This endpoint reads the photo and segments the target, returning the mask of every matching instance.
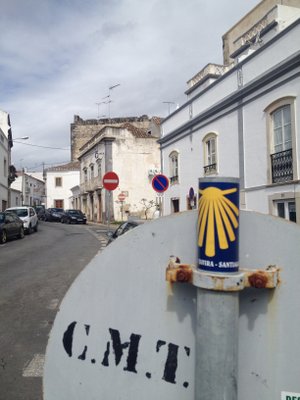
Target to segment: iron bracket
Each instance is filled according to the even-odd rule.
[[[172,257],[169,262],[166,272],[166,280],[171,283],[179,282],[182,283],[190,283],[197,287],[215,291],[240,291],[248,287],[273,289],[277,287],[279,283],[279,267],[272,265],[269,266],[265,269],[245,269],[241,268],[238,272],[232,273],[219,273],[201,270],[190,264],[184,264],[180,263],[179,259]]]

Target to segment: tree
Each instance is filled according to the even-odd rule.
[[[17,173],[16,168],[12,165],[9,166],[8,183],[9,188],[11,185],[15,180],[18,176]]]
[[[144,198],[142,199],[141,199],[140,203],[142,204],[144,208],[145,215],[146,221],[148,218],[148,212],[151,208],[156,207],[156,204],[154,200],[150,200],[150,201]]]

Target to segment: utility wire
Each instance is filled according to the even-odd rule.
[[[50,149],[61,150],[69,151],[71,149],[69,148],[65,148],[53,147],[37,145],[28,143],[25,143],[14,140],[14,143],[21,143],[19,144],[30,146],[37,147]]]

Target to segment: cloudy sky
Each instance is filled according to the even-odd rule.
[[[185,100],[186,82],[209,62],[222,63],[222,35],[257,4],[257,0],[64,0],[0,0],[0,109],[10,113],[13,138],[30,136],[23,144],[15,143],[12,152],[13,162],[17,168],[25,167],[31,170],[40,170],[43,162],[46,166],[68,162],[70,158],[70,127],[75,115],[87,119],[110,115],[116,117],[148,115],[167,116],[170,108],[176,107],[163,103],[167,101],[182,105]],[[95,104],[104,102],[110,86],[121,84],[111,91],[112,104]]]

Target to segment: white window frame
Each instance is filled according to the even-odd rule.
[[[279,199],[281,200],[276,200],[274,201],[275,211],[277,216],[285,219],[289,221],[295,222],[297,221],[293,221],[290,217],[290,207],[292,204],[295,208],[295,215],[296,213],[296,203],[295,199]],[[278,208],[279,204],[282,204],[283,206],[284,215],[282,216],[280,216],[278,210],[280,209]],[[297,219],[297,214],[296,217]]]
[[[291,149],[293,162],[292,168],[293,172],[293,176],[292,180],[288,180],[285,182],[289,183],[295,180],[298,180],[297,162],[296,139],[295,111],[295,96],[288,96],[276,100],[267,106],[264,110],[266,118],[267,142],[267,149],[268,171],[267,169],[268,184],[275,185],[282,184],[282,182],[273,182],[272,169],[272,156],[278,152],[287,150]],[[290,126],[291,136],[290,145],[282,139],[282,150],[276,149],[276,147],[280,144],[276,144],[274,138],[274,117],[277,113],[282,111],[288,105],[290,109]],[[286,129],[286,125],[284,128]]]
[[[291,108],[289,104],[278,108],[271,113],[272,120],[273,142],[274,149],[274,153],[276,153],[287,150],[292,149],[292,145],[291,122]],[[288,110],[289,114],[289,121],[285,121],[284,114],[284,110]],[[275,126],[275,116],[278,115],[280,122],[279,126]],[[279,140],[279,135],[276,135],[276,131],[281,132],[281,137]],[[278,141],[276,144],[276,137]],[[287,134],[289,130],[289,135]]]
[[[204,172],[204,175],[210,175],[218,173],[218,134],[215,132],[211,132],[206,135],[205,136],[202,141],[203,147]],[[212,153],[211,150],[210,150],[212,146],[210,145],[214,142],[214,150]]]
[[[63,185],[63,178],[61,176],[57,176],[56,178],[55,176],[55,187],[62,187]],[[57,184],[58,180],[60,180],[60,184]],[[31,182],[30,185],[31,186],[32,186]]]
[[[169,155],[169,173],[170,185],[175,184],[179,182],[179,153],[177,150],[173,150]]]

